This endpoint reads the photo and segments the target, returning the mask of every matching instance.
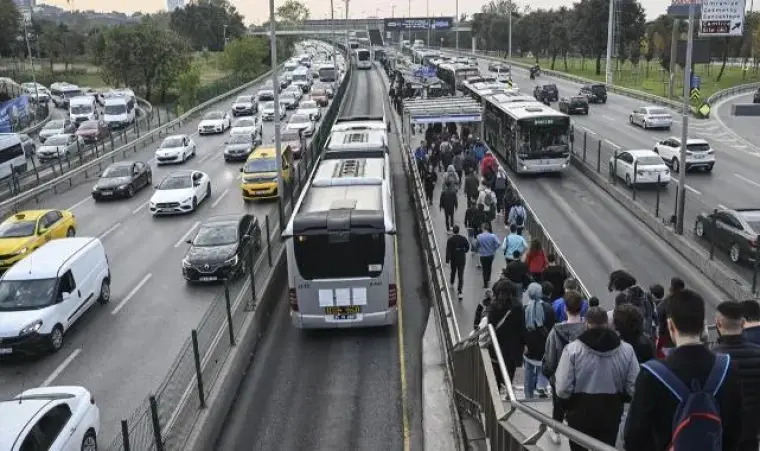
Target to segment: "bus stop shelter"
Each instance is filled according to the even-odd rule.
[[[482,136],[483,107],[476,101],[468,97],[443,97],[439,98],[404,101],[403,107],[402,131],[408,143],[413,143],[413,138],[419,139],[418,133],[424,135],[427,127],[439,124],[445,127],[449,124],[456,124],[458,130],[461,131],[460,127],[465,125],[469,127],[473,135]]]

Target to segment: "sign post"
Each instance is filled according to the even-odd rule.
[[[745,0],[703,0],[699,33],[701,37],[722,36],[742,36],[744,25]]]
[[[685,58],[684,73],[683,94],[682,128],[681,143],[679,160],[679,169],[681,173],[679,179],[679,188],[680,196],[678,199],[675,233],[682,235],[684,230],[685,197],[686,183],[686,164],[688,132],[688,125],[690,113],[690,100],[691,86],[693,81],[691,72],[695,15],[695,0],[691,0],[689,7],[689,22],[687,46]]]

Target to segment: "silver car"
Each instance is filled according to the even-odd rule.
[[[47,123],[38,134],[40,142],[43,143],[50,137],[62,134],[70,134],[76,132],[76,126],[68,119],[61,119],[57,120],[52,120]]]
[[[665,109],[661,107],[651,106],[636,108],[629,117],[629,120],[632,125],[637,125],[645,129],[654,128],[660,128],[668,130],[671,128],[673,121],[672,115]]]
[[[73,154],[77,154],[80,150],[84,148],[84,144],[80,138],[73,134],[59,134],[48,138],[43,145],[40,146],[37,151],[37,156],[41,163],[49,160],[70,158]]]

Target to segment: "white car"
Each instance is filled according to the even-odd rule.
[[[626,185],[630,187],[647,184],[655,184],[659,181],[662,186],[667,186],[671,179],[670,171],[660,156],[654,152],[647,149],[640,150],[629,150],[621,152],[611,158],[609,164],[610,174],[625,181]]]
[[[165,138],[159,148],[155,153],[155,158],[158,165],[173,163],[184,163],[188,158],[196,156],[196,144],[192,139],[185,135],[173,135]]]
[[[709,143],[702,139],[688,139],[686,146],[686,158],[685,167],[687,171],[694,168],[698,168],[710,173],[715,165],[715,154]],[[682,164],[680,157],[681,142],[679,138],[672,137],[667,139],[660,141],[654,146],[654,151],[672,168],[673,172],[678,173]]]
[[[231,127],[231,119],[228,113],[220,111],[212,111],[205,114],[198,126],[198,131],[199,135],[214,133],[222,133]]]
[[[307,101],[301,102],[297,111],[296,114],[302,113],[307,115],[313,119],[311,120],[317,121],[321,119],[321,109],[315,100],[309,100]]]
[[[637,108],[629,115],[629,122],[633,125],[637,125],[645,129],[654,128],[660,128],[669,130],[671,128],[673,121],[672,115],[665,109],[661,107],[651,106]]]
[[[308,114],[296,113],[291,117],[289,122],[287,126],[287,130],[292,131],[301,131],[303,135],[308,137],[313,135],[315,131],[315,123]]]
[[[242,96],[238,96],[235,102],[232,104],[231,109],[233,116],[235,117],[239,115],[254,115],[258,110],[257,106],[256,97],[252,95],[244,95]]]
[[[75,154],[79,154],[85,147],[84,140],[76,135],[72,134],[60,134],[49,137],[37,150],[36,154],[40,162],[44,162],[53,159],[67,159]]]
[[[241,134],[248,134],[252,136],[261,138],[263,134],[263,125],[261,121],[255,116],[248,118],[243,118],[239,119],[235,122],[230,130],[230,135]]]
[[[41,388],[33,388],[26,390],[12,399],[0,401],[0,418],[3,418],[3,426],[0,430],[0,449],[10,451],[39,450],[62,451],[97,451],[100,422],[100,414],[99,409],[89,391],[82,387],[74,386],[52,386]]]
[[[149,209],[154,216],[161,215],[167,215],[192,212],[196,210],[199,204],[211,196],[211,185],[209,176],[203,172],[191,170],[184,170],[171,172],[160,182],[149,202]]]
[[[263,121],[273,121],[275,116],[275,102],[266,102],[261,105],[261,117]],[[283,120],[286,116],[286,109],[284,103],[280,102],[279,110],[280,116],[280,120]]]

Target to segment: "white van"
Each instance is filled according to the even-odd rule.
[[[70,99],[76,97],[82,96],[83,94],[82,90],[78,86],[67,83],[54,83],[50,86],[51,98],[55,106],[59,108],[68,108]]]
[[[106,99],[104,102],[103,115],[103,120],[108,124],[110,128],[116,128],[126,126],[135,122],[135,102],[134,100],[124,96],[116,96]]]
[[[12,266],[0,279],[0,314],[4,320],[0,324],[0,356],[34,353],[43,350],[58,352],[63,346],[65,333],[96,301],[106,305],[110,300],[110,272],[108,260],[102,242],[97,238],[72,237],[52,240]]]
[[[75,97],[70,99],[69,106],[69,115],[71,121],[77,124],[90,120],[96,120],[99,116],[96,103],[96,98],[90,94],[85,96]]]
[[[24,149],[24,145],[19,135],[14,133],[0,133],[0,180],[4,179],[10,176],[12,172],[19,173],[27,172],[27,161]]]

